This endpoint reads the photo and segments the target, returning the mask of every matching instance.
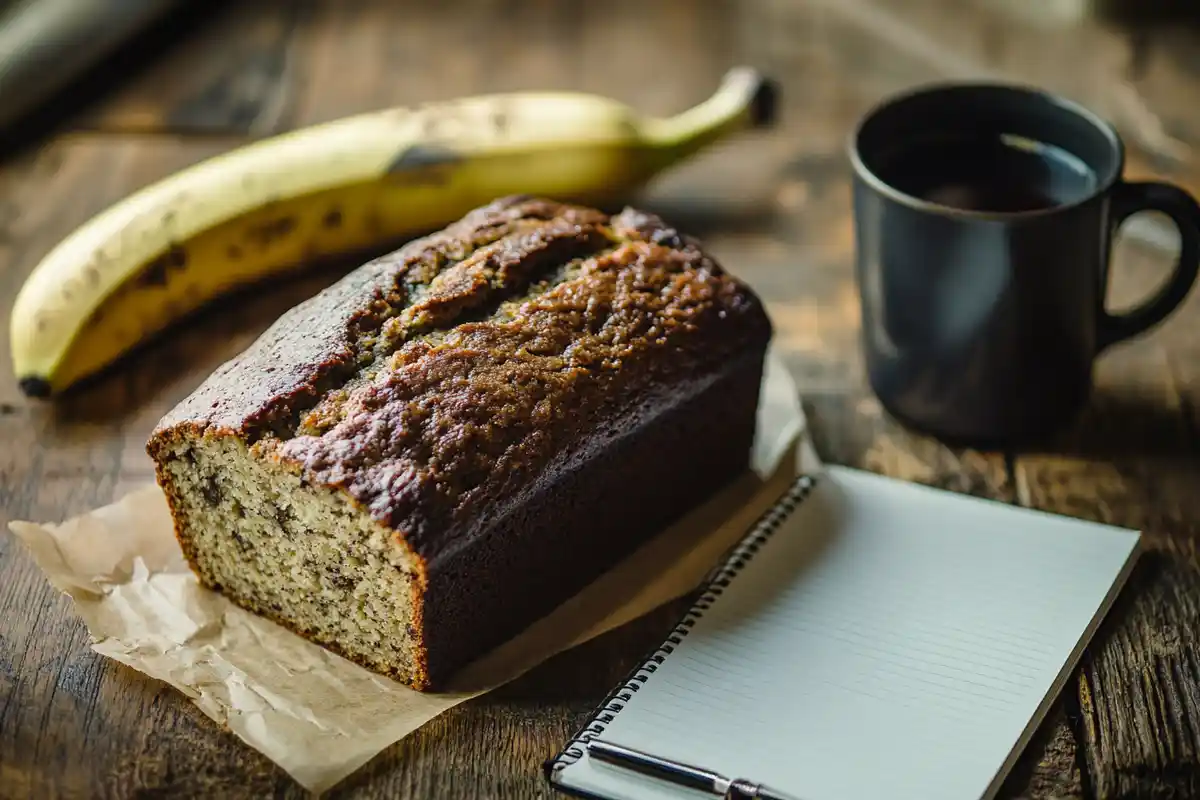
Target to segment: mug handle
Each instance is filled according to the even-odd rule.
[[[1158,182],[1120,182],[1113,188],[1112,203],[1113,232],[1128,217],[1143,211],[1159,211],[1170,217],[1177,227],[1180,237],[1180,250],[1177,262],[1168,280],[1156,294],[1137,307],[1121,314],[1110,314],[1102,308],[1098,322],[1097,353],[1118,342],[1136,336],[1164,320],[1186,298],[1200,271],[1200,206],[1189,193],[1174,185]]]

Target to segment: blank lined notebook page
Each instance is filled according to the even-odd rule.
[[[774,787],[802,800],[966,800],[991,796],[1054,699],[1135,561],[1139,536],[1135,531],[1103,526],[899,482],[855,470],[829,467],[818,476],[814,487],[779,524],[711,602],[702,602],[691,627],[608,723],[599,719],[599,739]],[[560,788],[604,798],[703,798],[703,792],[671,786],[589,758],[575,741],[548,774]]]

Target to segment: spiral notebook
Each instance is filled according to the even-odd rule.
[[[570,794],[614,800],[696,800],[710,795],[596,760],[586,752],[591,738],[771,787],[802,800],[973,800],[992,797],[1063,686],[1085,646],[1125,581],[1139,551],[1139,533],[920,486],[842,467],[827,467],[815,476],[802,477],[739,544],[665,642],[609,696],[545,770],[551,785]]]

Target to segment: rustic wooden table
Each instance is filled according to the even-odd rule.
[[[857,115],[886,93],[933,79],[998,76],[1041,84],[1079,99],[1116,122],[1129,141],[1131,176],[1170,178],[1200,190],[1200,35],[1176,20],[1125,27],[1078,11],[1089,4],[1038,0],[609,0],[460,0],[431,3],[260,0],[216,5],[173,19],[154,35],[157,53],[124,55],[88,82],[95,101],[83,108],[68,99],[31,130],[40,137],[0,165],[0,294],[10,299],[31,267],[53,243],[102,207],[154,178],[254,137],[385,105],[514,88],[576,88],[609,94],[653,113],[673,112],[708,95],[727,66],[749,62],[781,79],[785,108],[778,131],[734,141],[676,171],[650,189],[643,202],[697,235],[765,296],[825,459],[956,490],[1146,530],[1151,551],[1003,792],[1006,797],[1200,797],[1200,656],[1193,635],[1200,623],[1200,490],[1200,291],[1160,329],[1103,357],[1094,401],[1077,426],[1044,452],[987,454],[952,450],[903,430],[885,417],[865,386],[859,353],[845,137]],[[95,655],[67,600],[49,588],[13,536],[0,535],[0,796],[23,797],[303,795],[284,773],[219,729],[175,691]],[[153,478],[142,444],[160,415],[285,309],[333,278],[326,274],[268,288],[202,319],[88,391],[57,406],[26,402],[7,371],[0,375],[0,517],[54,521],[98,506]],[[375,797],[546,797],[539,768],[618,678],[668,629],[681,608],[676,604],[559,657],[501,690],[452,710],[375,759],[334,793]],[[1167,271],[1173,238],[1150,223],[1119,245],[1112,302],[1125,306],[1147,293]],[[6,302],[0,344],[7,351]]]

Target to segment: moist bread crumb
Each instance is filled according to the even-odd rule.
[[[742,473],[749,463],[770,324],[758,298],[690,240],[653,215],[630,208],[616,215],[535,198],[510,196],[473,211],[455,224],[369,263],[281,317],[248,350],[224,365],[162,420],[148,442],[184,554],[204,586],[352,660],[422,691],[441,688],[453,672],[547,614],[657,532]]]

